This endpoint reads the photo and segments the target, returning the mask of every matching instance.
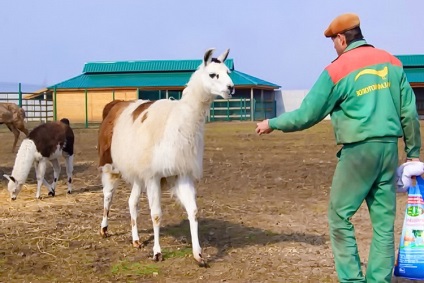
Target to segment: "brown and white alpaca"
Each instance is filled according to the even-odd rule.
[[[25,111],[14,103],[0,103],[0,125],[5,123],[8,128],[14,135],[14,142],[12,146],[12,152],[15,152],[16,145],[21,131],[28,137],[28,130],[25,125]]]
[[[65,163],[68,180],[67,178],[68,193],[72,193],[72,178],[73,168],[74,146],[74,134],[68,119],[64,118],[57,122],[49,122],[38,126],[31,131],[26,139],[23,140],[17,154],[11,176],[5,175],[3,176],[9,180],[8,189],[11,199],[15,200],[26,180],[30,171],[32,165],[34,165],[37,179],[37,185],[36,198],[40,198],[40,192],[42,184],[46,185],[49,191],[48,195],[55,196],[55,191],[61,168],[58,159],[61,155],[65,158]],[[44,178],[46,168],[48,161],[52,163],[54,171],[54,178],[51,186]]]
[[[104,198],[104,206],[103,219],[101,225],[101,235],[107,236],[108,220],[112,198],[120,177],[132,185],[131,194],[129,200],[129,208],[131,217],[132,239],[134,247],[141,247],[137,225],[138,204],[141,192],[146,190],[153,224],[154,235],[153,258],[158,261],[162,259],[161,250],[159,243],[159,231],[162,214],[161,207],[161,180],[165,178],[171,183],[172,191],[178,198],[186,210],[190,224],[193,253],[194,258],[201,265],[205,265],[207,261],[203,258],[198,236],[198,229],[196,195],[194,182],[201,178],[204,146],[204,128],[205,118],[212,102],[217,96],[227,99],[231,97],[234,89],[234,85],[229,75],[229,70],[224,63],[230,50],[227,50],[217,58],[212,58],[213,49],[209,49],[205,53],[203,62],[192,75],[186,87],[180,100],[163,99],[155,101],[140,100],[136,101],[114,101],[105,106],[103,114],[103,119],[99,132],[99,165],[101,169]]]

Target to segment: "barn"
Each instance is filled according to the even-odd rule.
[[[179,99],[185,86],[191,75],[201,63],[201,60],[146,60],[142,61],[89,62],[84,65],[82,74],[51,86],[37,94],[52,98],[54,105],[54,120],[65,116],[77,123],[85,123],[88,127],[89,123],[97,123],[101,121],[102,110],[105,104],[115,99],[129,100],[140,99],[156,100],[165,98],[172,99]],[[230,75],[235,85],[235,93],[232,100],[216,100],[213,104],[208,117],[209,121],[226,120],[258,120],[275,116],[276,112],[275,94],[280,86],[234,69],[234,59],[226,59],[226,65],[231,71]],[[35,98],[36,94],[25,98]]]
[[[416,98],[416,103],[418,112],[420,119],[424,119],[424,55],[397,55],[397,57],[402,63],[408,80],[410,84],[414,91]]]

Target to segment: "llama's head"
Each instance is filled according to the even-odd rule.
[[[9,180],[8,185],[8,190],[10,194],[10,196],[12,200],[16,200],[17,196],[21,190],[23,186],[23,184],[19,182],[12,176],[6,175],[5,173],[4,177]]]
[[[212,56],[214,49],[208,49],[205,53],[203,63],[198,69],[203,85],[203,87],[208,94],[215,96],[219,96],[225,99],[230,99],[234,91],[234,84],[231,79],[229,75],[230,71],[224,63],[229,53],[229,48],[219,56],[217,58],[213,58]]]

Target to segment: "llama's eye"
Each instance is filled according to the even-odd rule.
[[[218,79],[218,75],[214,73],[212,73],[208,75],[212,78],[217,77]]]

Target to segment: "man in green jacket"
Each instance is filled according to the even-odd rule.
[[[289,132],[304,130],[316,124],[330,114],[337,143],[344,145],[337,155],[339,159],[332,182],[328,212],[330,235],[336,270],[340,282],[390,282],[395,259],[394,242],[394,224],[396,212],[395,174],[398,163],[398,138],[403,136],[407,160],[419,160],[421,144],[420,129],[414,94],[407,80],[400,61],[387,52],[373,47],[364,40],[360,27],[359,17],[354,14],[343,14],[333,20],[323,35],[332,39],[338,56],[322,73],[297,110],[283,114],[275,118],[263,121],[257,124],[256,132],[260,135],[270,133],[274,130]],[[355,235],[354,228],[350,220],[365,200],[368,207],[373,229],[373,234],[366,275],[362,273]]]

